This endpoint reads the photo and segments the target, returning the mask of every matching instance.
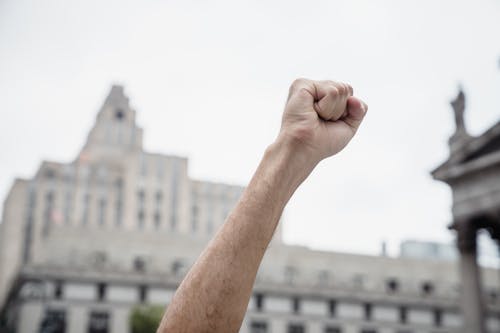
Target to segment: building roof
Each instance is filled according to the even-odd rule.
[[[490,128],[482,134],[476,137],[471,136],[467,133],[463,117],[465,108],[465,95],[461,90],[457,96],[451,103],[455,116],[456,130],[449,140],[450,150],[450,154],[449,158],[434,170],[431,173],[434,179],[440,180],[450,184],[455,179],[471,172],[487,168],[496,165],[500,165],[500,120]]]

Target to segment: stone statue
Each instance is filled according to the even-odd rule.
[[[465,96],[463,91],[461,87],[460,86],[458,96],[451,102],[454,111],[455,117],[456,129],[456,133],[466,133],[464,118],[465,102]]]

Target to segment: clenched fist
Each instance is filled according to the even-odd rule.
[[[316,163],[325,158],[334,155],[343,149],[353,137],[361,123],[367,111],[367,105],[362,101],[353,95],[353,90],[351,86],[344,83],[332,81],[316,81],[305,79],[296,79],[291,86],[282,121],[280,136],[302,150],[307,152],[308,157]]]

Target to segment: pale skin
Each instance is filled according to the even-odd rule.
[[[321,160],[338,153],[350,142],[360,125],[367,111],[367,105],[358,98],[353,96],[353,88],[349,85],[341,82],[298,79],[291,85],[289,94],[283,115],[281,128],[277,138],[267,149],[252,179],[232,212],[183,280],[164,315],[157,332],[162,333],[234,333],[239,331],[251,294],[258,268],[279,221],[282,211],[296,189],[308,176]]]

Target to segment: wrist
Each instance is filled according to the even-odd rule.
[[[280,178],[282,178],[291,185],[296,187],[305,180],[319,162],[315,157],[315,154],[308,148],[284,135],[280,134],[277,138],[266,150],[264,157],[264,159],[269,161],[274,167],[279,175]]]
[[[320,162],[321,158],[319,158],[317,152],[309,145],[296,137],[283,132],[281,132],[276,139],[268,148],[268,150],[273,150],[284,158],[291,166],[299,169],[312,171],[316,165]]]

